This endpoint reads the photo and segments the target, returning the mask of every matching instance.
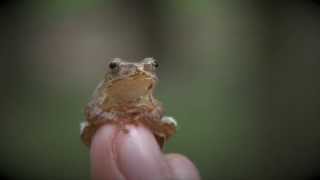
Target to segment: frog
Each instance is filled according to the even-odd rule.
[[[169,138],[175,134],[177,126],[177,121],[172,117],[164,115],[164,109],[161,102],[155,98],[154,94],[156,86],[159,80],[156,72],[159,66],[159,62],[153,58],[149,57],[137,62],[126,61],[116,57],[107,63],[106,72],[102,81],[97,86],[94,91],[90,100],[85,107],[85,121],[80,124],[80,135],[83,143],[89,146],[96,131],[102,126],[106,124],[112,124],[119,129],[127,133],[126,125],[131,124],[131,125],[148,127],[147,128],[151,131],[159,145],[162,148]]]

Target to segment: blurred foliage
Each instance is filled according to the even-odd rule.
[[[5,28],[1,29],[1,55],[4,60],[1,67],[2,93],[1,107],[3,116],[2,145],[0,151],[2,155],[1,172],[6,176],[23,179],[89,179],[89,159],[88,150],[79,140],[79,124],[83,119],[83,109],[98,81],[103,77],[104,69],[107,59],[117,57],[133,60],[138,60],[151,55],[160,61],[160,82],[156,92],[158,99],[162,101],[168,115],[174,116],[179,122],[178,132],[166,147],[166,152],[178,152],[186,155],[196,164],[203,179],[298,179],[314,175],[319,161],[319,118],[318,107],[320,100],[319,44],[318,33],[320,29],[319,8],[310,2],[284,2],[280,3],[245,1],[238,2],[222,1],[145,1],[141,4],[124,1],[80,0],[34,1],[23,4],[18,3],[3,7],[1,22]]]

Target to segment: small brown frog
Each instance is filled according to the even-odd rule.
[[[81,123],[81,137],[84,143],[89,146],[93,135],[99,127],[107,123],[114,124],[122,130],[126,131],[125,124],[143,125],[149,128],[156,138],[160,146],[163,147],[164,143],[175,133],[177,124],[174,118],[166,116],[163,116],[164,112],[160,102],[154,98],[153,93],[158,79],[156,75],[156,70],[159,65],[155,59],[151,58],[146,58],[137,63],[129,62],[124,61],[118,58],[114,58],[108,65],[104,80],[102,80],[96,88],[90,101],[85,108],[86,121]]]

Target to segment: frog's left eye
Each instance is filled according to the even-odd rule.
[[[152,62],[154,67],[157,68],[159,67],[159,62],[156,60],[155,60]]]
[[[146,58],[142,60],[142,62],[144,66],[144,70],[154,72],[159,66],[159,65],[158,61],[153,58],[149,57],[150,58]]]

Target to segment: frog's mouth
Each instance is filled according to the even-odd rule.
[[[119,79],[115,81],[109,86],[108,91],[108,96],[117,101],[130,101],[138,99],[143,99],[143,97],[147,97],[152,94],[156,80],[156,79],[151,76],[144,73],[137,73],[139,74],[132,75],[125,78]]]

